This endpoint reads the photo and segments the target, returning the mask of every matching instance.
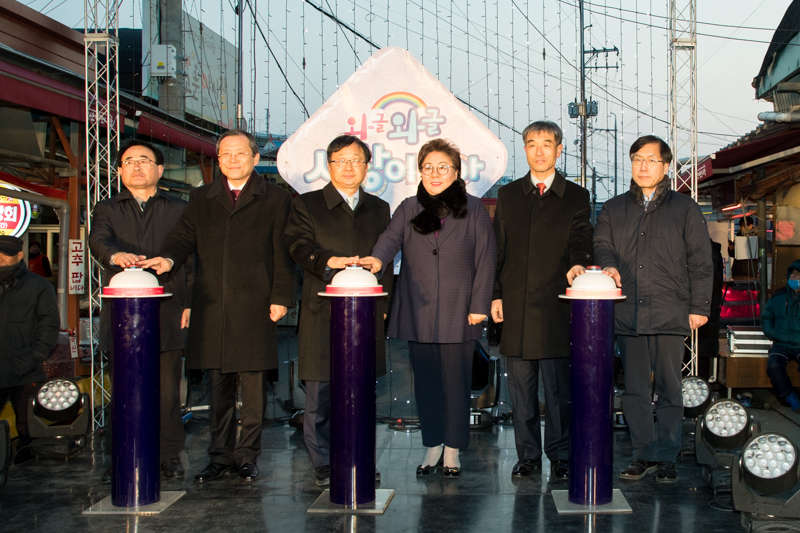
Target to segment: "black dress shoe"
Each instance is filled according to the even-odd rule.
[[[316,485],[322,487],[330,485],[330,465],[324,465],[319,467],[315,468],[315,481]]]
[[[215,480],[227,473],[233,472],[236,468],[236,465],[227,465],[211,462],[200,473],[195,476],[195,483],[203,483]]]
[[[443,475],[446,477],[458,477],[460,474],[460,468],[458,467],[449,467],[445,466],[444,468],[443,466]]]
[[[243,463],[239,468],[238,475],[239,479],[248,482],[256,480],[261,475],[255,463]]]
[[[101,483],[104,484],[111,484],[112,482],[112,470],[110,466],[102,475],[101,478]]]
[[[161,468],[162,476],[166,478],[176,478],[181,479],[184,477],[185,473],[179,458],[173,458],[168,460],[161,463]]]
[[[556,460],[551,463],[551,479],[564,480],[568,479],[569,471],[569,465],[567,460]]]
[[[537,470],[541,469],[541,460],[537,461],[532,460],[528,459],[524,459],[517,462],[513,468],[512,473],[512,477],[526,477],[530,476]]]

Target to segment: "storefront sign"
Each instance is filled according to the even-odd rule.
[[[69,239],[69,259],[68,282],[69,289],[67,294],[84,294],[85,290],[85,241],[78,239]]]
[[[356,136],[369,145],[373,155],[363,186],[364,190],[387,201],[393,210],[406,198],[416,194],[419,178],[417,167],[417,154],[422,145],[434,138],[450,139],[461,152],[461,177],[465,180],[469,194],[480,197],[501,177],[506,168],[508,156],[505,146],[485,125],[406,50],[390,46],[375,53],[281,146],[278,155],[278,169],[284,180],[301,194],[324,187],[330,179],[327,167],[326,149],[329,142],[342,133]]]
[[[21,237],[26,230],[31,219],[31,207],[29,202],[6,196],[0,192],[0,235],[8,235],[17,237]],[[19,191],[20,189],[5,183],[0,183],[0,191],[4,188]]]

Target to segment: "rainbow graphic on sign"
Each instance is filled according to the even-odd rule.
[[[381,98],[373,105],[372,109],[385,109],[394,104],[399,103],[404,103],[416,108],[426,108],[427,106],[424,101],[415,95],[407,92],[394,92],[385,95]]]

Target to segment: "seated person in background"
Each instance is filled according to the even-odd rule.
[[[791,361],[800,362],[800,318],[798,314],[800,305],[800,259],[790,265],[787,271],[787,286],[778,290],[774,293],[767,303],[761,317],[763,331],[766,337],[773,341],[773,345],[770,349],[767,370],[768,376],[780,399],[784,400],[795,412],[800,411],[800,399],[794,389],[786,371],[787,364]]]

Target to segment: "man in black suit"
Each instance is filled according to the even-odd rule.
[[[144,141],[133,139],[123,144],[119,151],[118,172],[124,186],[123,190],[112,198],[99,202],[94,208],[89,243],[91,252],[104,267],[103,286],[107,285],[113,276],[147,256],[157,253],[169,232],[176,224],[185,211],[186,202],[160,190],[157,185],[163,172],[164,156],[156,146]],[[161,459],[162,476],[183,478],[184,472],[179,456],[184,446],[185,436],[181,414],[180,384],[182,375],[182,363],[190,314],[190,302],[195,265],[190,260],[165,286],[165,292],[172,293],[173,297],[161,299],[160,306],[161,355],[160,359]],[[111,351],[111,308],[113,302],[106,301],[101,313],[100,350]],[[104,475],[103,482],[110,482],[110,468]]]
[[[189,333],[187,368],[208,369],[209,377],[211,443],[208,448],[210,463],[194,478],[197,483],[209,482],[235,470],[242,481],[252,481],[260,477],[256,462],[261,450],[261,434],[265,405],[264,379],[267,370],[277,368],[277,323],[293,302],[293,267],[283,237],[291,196],[285,189],[267,183],[254,169],[259,159],[258,145],[254,137],[243,130],[229,130],[218,138],[217,149],[222,177],[213,183],[193,190],[184,216],[166,238],[160,256],[139,263],[145,268],[155,268],[158,275],[178,268],[196,252],[197,271]],[[241,384],[242,398],[239,440],[237,445],[236,395],[238,379]]]
[[[567,180],[554,169],[562,150],[562,130],[554,122],[540,121],[529,125],[522,133],[530,172],[522,178],[502,187],[499,191],[494,221],[498,255],[496,280],[492,305],[492,319],[504,323],[499,352],[506,356],[509,388],[512,403],[516,446],[519,459],[512,471],[512,477],[528,477],[541,466],[542,450],[538,390],[538,377],[541,370],[545,393],[545,439],[544,450],[551,462],[551,472],[554,479],[566,479],[568,475],[569,431],[569,306],[558,298],[592,260],[592,230],[588,191]]]
[[[370,148],[356,136],[343,135],[334,139],[327,148],[327,156],[330,181],[323,189],[301,195],[293,200],[285,234],[286,242],[292,259],[304,269],[303,296],[303,310],[300,317],[298,354],[300,378],[306,381],[306,403],[304,411],[304,438],[315,472],[316,485],[323,486],[329,485],[330,465],[330,300],[319,296],[336,272],[360,257],[369,255],[377,239],[390,221],[390,207],[386,202],[361,190],[371,156]],[[376,331],[377,335],[377,376],[385,374],[384,314],[388,311],[386,300],[381,299],[378,304]],[[380,280],[387,292],[391,289],[393,276],[390,270]]]

